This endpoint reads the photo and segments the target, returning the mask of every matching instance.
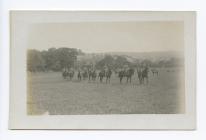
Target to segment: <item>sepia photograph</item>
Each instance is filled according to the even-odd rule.
[[[12,81],[11,91],[10,110],[11,128],[31,128],[64,129],[68,128],[75,129],[169,129],[194,129],[195,120],[195,104],[195,85],[194,28],[194,12],[110,12],[96,11],[91,12],[63,11],[12,11],[10,19],[11,23],[11,75]],[[117,126],[111,126],[110,122],[114,121],[116,117]],[[145,124],[148,120],[152,120],[149,125]],[[56,122],[54,126],[50,126],[52,121]],[[36,117],[40,121],[33,121]],[[48,119],[44,124],[42,121]],[[62,122],[58,125],[57,121]],[[76,120],[75,117],[81,117]],[[21,120],[24,123],[20,125]],[[191,124],[185,123],[191,121]],[[100,120],[104,120],[101,124]]]
[[[173,114],[184,113],[185,102],[184,99],[184,53],[183,22],[150,22],[102,22],[68,23],[53,23],[33,24],[30,29],[28,36],[27,65],[27,98],[27,109],[29,115],[40,115],[47,114],[51,115],[100,114]]]

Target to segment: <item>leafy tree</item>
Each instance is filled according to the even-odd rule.
[[[143,59],[145,60],[137,59],[131,59],[127,57],[129,56],[117,55],[105,55],[102,59],[102,56],[94,54],[93,55],[93,56],[86,59],[81,59],[77,61],[77,57],[78,55],[82,56],[86,55],[79,49],[71,48],[50,48],[50,49],[42,51],[40,51],[33,49],[27,51],[27,70],[32,72],[41,71],[50,71],[48,70],[56,71],[60,71],[64,68],[81,68],[85,67],[90,68],[94,66],[95,65],[97,69],[101,69],[105,66],[107,66],[112,69],[122,68],[124,65],[128,65],[130,67],[137,67],[141,66],[146,65],[153,67],[174,67],[183,66],[184,62],[184,60],[180,58],[174,58],[152,61],[149,59]]]
[[[120,68],[125,65],[130,65],[130,62],[128,62],[127,58],[123,56],[117,56],[114,62],[114,67],[116,68]]]
[[[79,50],[72,48],[61,48],[57,49],[55,48],[51,48],[47,51],[43,50],[45,51],[32,50],[28,50],[27,57],[27,66],[29,71],[48,71],[50,70],[55,71],[59,71],[63,69],[61,68],[68,67],[66,68],[74,67],[74,65],[77,59],[77,55],[80,53],[82,54],[81,50]]]
[[[70,48],[59,48],[57,51],[56,55],[57,55],[58,60],[60,64],[61,69],[62,68],[66,67],[71,68],[69,67],[74,67],[74,65],[77,59],[78,51],[78,50]]]
[[[30,71],[34,72],[38,71],[42,71],[44,70],[45,62],[42,56],[40,51],[34,50],[28,50],[27,55],[27,69]]]
[[[113,68],[114,64],[114,58],[110,55],[106,55],[103,59],[98,62],[97,61],[96,67],[100,69],[101,69],[105,66],[108,66],[109,68]]]

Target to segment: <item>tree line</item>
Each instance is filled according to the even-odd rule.
[[[128,57],[121,55],[104,55],[104,57],[99,60],[95,60],[91,61],[94,63],[88,63],[83,60],[85,59],[79,60],[78,61],[78,56],[82,56],[87,55],[79,49],[73,48],[49,48],[51,49],[41,51],[33,49],[29,49],[27,52],[27,70],[32,72],[45,71],[60,71],[64,68],[71,68],[71,67],[76,69],[79,68],[87,67],[91,67],[91,65],[98,69],[102,69],[105,65],[112,69],[115,69],[120,68],[125,65],[127,65],[130,67],[137,67],[143,65],[141,64],[146,64],[152,67],[174,67],[181,66],[182,64],[180,59],[178,58],[172,58],[165,60],[159,60],[154,62],[148,59],[142,59],[144,60],[136,59],[132,62],[128,61]],[[90,59],[94,59],[96,58],[92,58]]]
[[[55,71],[59,71],[63,69],[61,68],[73,66],[77,59],[77,55],[83,54],[84,53],[80,50],[73,48],[57,48],[59,49],[54,48],[50,48],[50,49],[42,51],[37,50],[33,49],[29,49],[27,52],[27,70],[30,71],[34,72],[37,71],[51,71],[49,70]]]

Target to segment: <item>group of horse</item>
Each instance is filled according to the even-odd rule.
[[[123,79],[126,78],[126,82],[129,83],[133,82],[132,81],[132,77],[135,73],[135,69],[136,70],[138,78],[140,84],[144,84],[144,83],[148,84],[149,80],[148,79],[149,68],[147,67],[141,67],[139,68],[130,68],[124,69],[112,70],[109,68],[104,69],[97,71],[97,70],[93,68],[94,69],[89,69],[77,70],[77,77],[78,81],[80,81],[88,79],[88,81],[93,81],[94,83],[97,79],[98,78],[101,84],[105,79],[106,84],[107,83],[110,83],[110,80],[113,73],[118,76],[120,84],[121,82],[122,84]],[[66,79],[72,80],[75,74],[75,73],[74,69],[64,69],[62,73],[63,78]],[[154,76],[154,74],[157,74],[158,76],[158,71],[156,70],[151,70]]]
[[[78,70],[77,73],[77,77],[79,81],[88,79],[90,81],[96,81],[96,78],[99,77],[100,82],[103,82],[104,77],[106,77],[106,83],[110,82],[110,79],[112,74],[112,70],[110,69],[105,69],[101,70],[98,74],[97,70],[93,69],[85,69],[83,70]],[[72,69],[65,69],[64,71],[63,69],[62,75],[64,79],[68,79],[69,77],[69,80],[72,80],[75,74],[74,70]]]

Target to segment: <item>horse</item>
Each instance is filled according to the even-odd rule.
[[[84,71],[83,74],[83,80],[87,79],[88,75],[87,71]]]
[[[93,71],[92,70],[88,70],[88,72],[89,82],[91,80],[93,73]]]
[[[157,77],[159,73],[157,69],[151,69],[151,70],[153,74],[153,77],[156,73]]]
[[[142,80],[143,82],[142,77],[142,68],[138,68],[137,70],[138,80],[139,78],[139,83],[142,84]]]
[[[95,81],[96,80],[97,74],[95,70],[92,72],[92,80]]]
[[[143,69],[141,76],[142,74],[142,82],[144,85],[144,79],[146,79],[146,83],[148,84],[149,83],[148,76],[149,69],[150,68],[146,67]]]
[[[80,70],[79,69],[77,76],[77,77],[80,82],[82,78],[82,74]]]
[[[69,72],[66,70],[65,69],[62,73],[63,78],[65,79],[69,76]]]
[[[72,70],[71,70],[68,72],[70,80],[72,80],[75,72]]]
[[[125,71],[124,70],[120,70],[118,76],[120,79],[120,83],[122,83],[122,80],[125,75]]]
[[[108,69],[105,73],[106,79],[106,83],[109,82],[110,84],[110,80],[112,73],[111,69]]]
[[[105,77],[105,70],[101,70],[99,73],[100,82],[102,82],[104,77]]]
[[[63,79],[68,79],[66,78],[70,75],[69,74],[68,68],[64,67],[66,68],[63,68],[62,75]]]
[[[125,75],[123,76],[127,77],[127,83],[130,82],[131,84],[132,77],[134,74],[134,69],[131,68],[125,71]]]

